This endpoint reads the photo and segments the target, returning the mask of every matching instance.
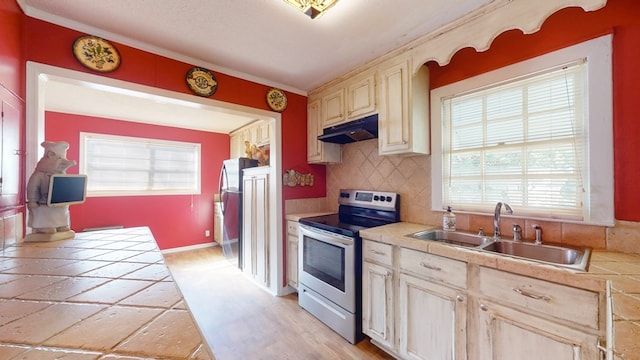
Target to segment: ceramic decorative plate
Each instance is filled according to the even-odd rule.
[[[266,99],[269,106],[272,110],[277,112],[281,112],[285,110],[287,106],[287,99],[286,94],[281,90],[276,88],[272,88],[267,91]]]
[[[76,39],[73,45],[73,53],[76,58],[81,64],[89,69],[101,72],[110,72],[115,70],[119,67],[121,60],[119,53],[115,47],[109,42],[103,39],[93,36],[83,36]]]
[[[188,71],[186,77],[186,81],[189,88],[197,95],[207,97],[212,95],[216,92],[218,84],[216,79],[212,73],[208,70],[203,68],[198,67],[194,67]]]

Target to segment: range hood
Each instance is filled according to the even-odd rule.
[[[360,119],[323,129],[323,134],[317,137],[319,141],[342,144],[371,139],[378,137],[378,115],[374,114]]]

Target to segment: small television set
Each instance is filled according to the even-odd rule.
[[[47,201],[48,206],[61,206],[84,203],[86,199],[87,175],[69,174],[53,174],[50,179],[48,196]]]

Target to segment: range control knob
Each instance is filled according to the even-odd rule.
[[[373,201],[378,201],[380,199],[378,195],[374,195],[373,199],[375,200]]]
[[[387,202],[391,202],[392,201],[392,197],[391,196],[387,196],[386,199]]]

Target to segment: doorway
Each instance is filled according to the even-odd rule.
[[[256,120],[268,121],[273,129],[270,135],[270,168],[269,195],[272,200],[268,205],[271,226],[268,234],[272,240],[270,246],[270,290],[275,295],[284,295],[282,233],[282,176],[281,145],[281,115],[278,113],[162,89],[33,62],[27,62],[26,107],[26,154],[25,173],[27,177],[34,172],[36,162],[43,156],[43,150],[39,144],[45,140],[45,114],[47,110],[123,120],[151,123],[158,125],[185,127],[184,124],[170,124],[162,121],[160,114],[144,117],[135,104],[151,104],[163,114],[177,107],[181,113],[188,112],[196,118],[200,112],[206,113],[207,122],[194,121],[190,128],[202,131],[208,131],[228,134],[232,131]],[[226,119],[222,121],[216,121],[218,128],[211,127],[211,114]],[[92,104],[90,114],[82,105]],[[90,97],[100,94],[100,102]],[[105,107],[94,106],[98,103],[107,103]],[[114,102],[119,106],[108,106],[110,102]],[[56,98],[60,93],[65,96]],[[146,106],[145,113],[150,109]]]

